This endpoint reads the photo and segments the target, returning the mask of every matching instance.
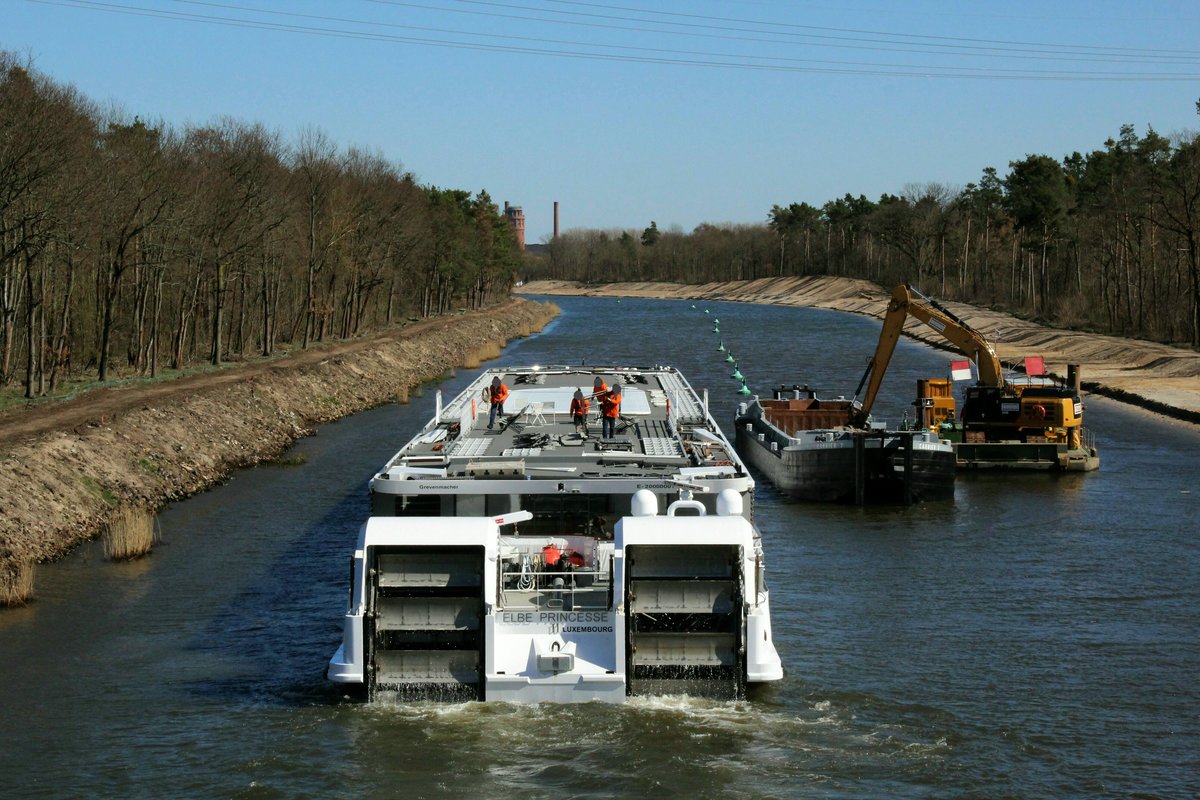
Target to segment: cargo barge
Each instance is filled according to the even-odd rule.
[[[878,424],[852,425],[858,407],[847,399],[822,400],[806,387],[778,388],[771,399],[755,397],[739,406],[735,422],[735,439],[738,452],[782,492],[799,500],[850,503],[911,503],[952,499],[954,494],[955,455],[951,444],[930,431],[889,430]]]

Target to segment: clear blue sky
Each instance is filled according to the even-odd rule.
[[[593,2],[558,0],[232,0],[207,2],[174,0],[0,0],[0,48],[31,56],[36,68],[97,101],[179,126],[228,116],[264,124],[293,141],[303,127],[323,128],[337,143],[375,149],[428,184],[487,192],[524,208],[528,242],[539,242],[552,232],[552,203],[561,202],[561,228],[673,228],[689,231],[702,222],[763,223],[772,204],[821,203],[847,192],[872,198],[931,181],[958,187],[1031,152],[1055,156],[1097,149],[1125,123],[1167,134],[1200,128],[1200,2],[1108,0],[982,3],[943,0],[738,0],[612,0]]]

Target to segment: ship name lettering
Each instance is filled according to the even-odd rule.
[[[546,623],[585,623],[608,622],[608,617],[607,612],[541,612],[539,618],[539,622]]]
[[[610,613],[606,611],[552,612],[519,612],[505,611],[499,613],[499,623],[506,625],[550,625],[554,633],[561,625],[581,625],[598,624],[611,626],[612,622]]]

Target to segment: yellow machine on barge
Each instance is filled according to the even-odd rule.
[[[863,421],[868,417],[907,317],[912,316],[934,329],[975,364],[979,381],[966,389],[961,410],[958,414],[950,380],[941,379],[918,380],[918,428],[932,430],[954,443],[958,469],[1035,469],[1066,471],[1091,471],[1099,468],[1099,456],[1083,425],[1083,406],[1080,396],[1080,373],[1077,365],[1070,365],[1066,382],[1024,376],[1016,381],[1006,378],[994,348],[983,335],[940,304],[907,285],[899,285],[892,292],[877,348],[859,387],[868,386],[856,418]]]

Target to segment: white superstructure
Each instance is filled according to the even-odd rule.
[[[435,416],[371,481],[373,515],[361,529],[356,549],[342,643],[326,669],[329,680],[363,688],[368,696],[554,702],[623,701],[626,695],[682,691],[740,697],[748,685],[781,679],[783,670],[772,640],[761,540],[751,521],[753,481],[700,398],[677,371],[666,367],[525,367],[488,370],[444,407],[439,393]],[[615,436],[603,439],[594,398],[585,435],[577,433],[568,412],[575,391],[591,396],[596,376],[623,389]],[[496,376],[511,390],[501,420],[489,430],[486,390]]]

